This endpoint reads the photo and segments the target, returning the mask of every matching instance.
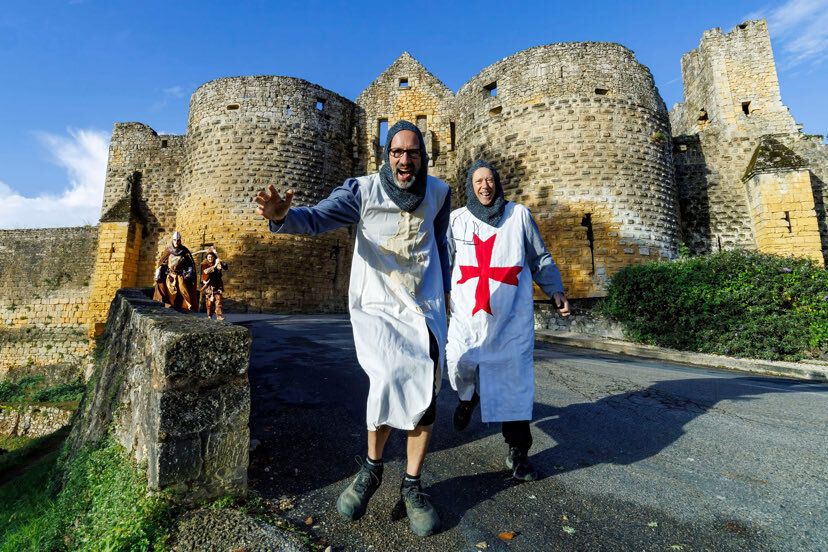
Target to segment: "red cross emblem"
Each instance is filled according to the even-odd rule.
[[[518,286],[518,276],[522,269],[522,266],[504,267],[491,267],[492,251],[496,237],[496,233],[483,242],[477,235],[473,233],[473,239],[478,266],[468,266],[460,265],[461,277],[457,283],[462,284],[473,278],[478,278],[475,296],[475,305],[472,312],[472,316],[478,311],[482,310],[492,315],[490,300],[489,278],[510,285]]]

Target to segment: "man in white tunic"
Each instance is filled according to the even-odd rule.
[[[407,430],[407,466],[400,490],[413,532],[424,537],[439,530],[439,517],[420,487],[420,475],[436,412],[435,402],[441,379],[447,329],[445,299],[450,287],[450,267],[446,234],[450,212],[450,188],[443,182],[427,175],[428,160],[422,134],[414,124],[401,120],[388,130],[381,172],[348,180],[315,206],[291,208],[292,189],[282,198],[272,185],[256,195],[257,213],[268,219],[271,232],[312,235],[347,225],[356,224],[356,239],[349,286],[349,308],[358,360],[370,379],[367,409],[368,442],[367,455],[358,474],[337,500],[338,512],[353,521],[364,515],[368,502],[382,481],[383,450],[392,428]]]
[[[453,261],[451,308],[452,315],[446,352],[449,380],[461,399],[454,416],[455,429],[462,431],[468,425],[473,409],[480,403],[482,422],[502,422],[502,432],[509,449],[506,464],[515,479],[525,481],[537,479],[537,473],[528,461],[528,452],[532,443],[530,428],[534,399],[534,370],[533,359],[534,337],[533,280],[554,300],[556,307],[563,316],[569,316],[569,307],[558,268],[546,248],[529,210],[524,206],[505,200],[497,171],[493,166],[479,160],[468,170],[466,186],[467,206],[451,212],[449,246]]]

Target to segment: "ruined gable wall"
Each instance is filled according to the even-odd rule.
[[[230,264],[224,279],[228,309],[239,311],[320,312],[345,311],[353,236],[346,228],[313,237],[269,234],[266,221],[256,214],[252,196],[271,182],[283,194],[289,187],[295,190],[294,206],[315,205],[348,177],[353,176],[353,133],[355,104],[337,94],[306,81],[288,77],[261,76],[218,79],[201,86],[192,96],[188,123],[186,168],[182,176],[176,228],[182,232],[184,244],[193,252],[214,243],[222,259]]]
[[[811,186],[820,236],[821,245],[824,263],[828,267],[828,147],[825,143],[822,135],[798,135],[779,136],[780,141],[809,163]]]
[[[402,118],[416,124],[419,118],[430,159],[429,174],[449,182],[454,176],[455,147],[452,127],[455,123],[454,96],[451,91],[408,54],[404,53],[396,62],[379,76],[356,100],[359,110],[357,134],[359,146],[359,161],[357,169],[358,174],[369,174],[378,171],[382,163],[382,151],[385,143],[380,143],[379,128],[380,119],[387,121],[389,127]],[[405,79],[407,86],[400,86],[400,79]]]
[[[8,376],[9,372],[54,370],[56,378],[76,376],[89,350],[85,326],[89,295],[89,286],[94,268],[95,251],[98,235],[98,227],[87,227],[25,230],[0,230],[0,256],[4,260],[0,265],[0,381]]]
[[[674,152],[676,183],[680,199],[682,237],[692,252],[699,253],[732,248],[757,248],[745,184],[742,179],[751,157],[762,135],[782,133],[797,141],[801,134],[794,120],[781,100],[773,55],[766,21],[747,21],[725,34],[719,28],[705,31],[698,48],[682,56],[682,72],[684,83],[684,103],[675,105],[670,114],[675,143]],[[700,122],[699,115],[703,109],[709,120]],[[750,102],[747,115],[743,110],[742,102]]]
[[[110,146],[102,211],[104,215],[120,200],[134,192],[138,200],[137,209],[143,220],[141,247],[138,263],[137,286],[152,286],[155,261],[174,230],[179,197],[181,172],[185,157],[186,136],[158,135],[152,128],[140,123],[117,123],[114,127]],[[137,172],[140,176],[135,178]]]
[[[608,278],[627,264],[676,255],[676,207],[667,113],[648,69],[636,61],[633,53],[620,45],[601,43],[553,44],[526,50],[488,67],[463,86],[457,95],[458,131],[457,183],[465,182],[465,170],[478,157],[494,162],[501,175],[507,199],[522,203],[532,210],[547,245],[560,266],[568,294],[574,298],[604,295]],[[591,253],[588,237],[590,224],[594,239]],[[465,190],[457,186],[455,193],[465,198]],[[496,82],[496,96],[489,91]]]

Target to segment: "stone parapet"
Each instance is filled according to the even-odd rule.
[[[149,489],[172,489],[186,501],[229,494],[242,495],[246,493],[249,438],[250,391],[247,376],[251,339],[247,329],[184,314],[165,308],[136,289],[123,289],[118,292],[111,308],[91,385],[79,409],[69,442],[73,451],[99,440],[110,432],[139,464],[146,463]]]

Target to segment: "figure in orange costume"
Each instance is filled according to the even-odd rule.
[[[155,275],[155,285],[153,298],[158,301],[163,302],[165,306],[183,310],[195,312],[198,307],[198,295],[196,285],[195,263],[189,249],[181,243],[181,235],[177,230],[173,235],[170,245],[163,251],[159,257]]]
[[[202,289],[205,299],[205,306],[208,318],[215,314],[217,320],[223,320],[222,305],[222,298],[224,290],[222,275],[227,268],[227,264],[220,260],[215,248],[211,248],[207,253],[205,261],[201,263],[202,285]]]

